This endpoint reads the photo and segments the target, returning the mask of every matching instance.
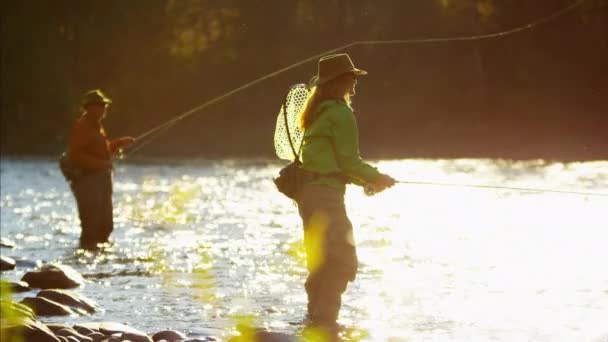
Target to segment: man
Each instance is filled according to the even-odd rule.
[[[107,107],[112,101],[99,90],[91,90],[85,94],[82,103],[83,113],[76,121],[70,133],[67,157],[70,164],[77,172],[70,180],[70,185],[77,203],[81,225],[80,247],[86,249],[94,249],[101,243],[107,243],[113,230],[112,197],[112,158],[123,148],[132,144],[136,140],[129,136],[113,140],[107,138],[102,122],[107,113]]]

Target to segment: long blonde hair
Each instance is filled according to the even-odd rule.
[[[344,76],[349,75],[348,73],[344,75],[312,88],[304,105],[302,110],[299,115],[299,126],[304,132],[316,119],[318,114],[317,109],[318,105],[322,102],[330,99],[343,100],[346,104],[350,106],[350,95],[348,89],[345,89],[345,80]]]

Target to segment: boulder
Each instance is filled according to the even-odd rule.
[[[74,288],[84,284],[84,279],[79,273],[69,266],[58,264],[44,264],[39,270],[26,273],[22,278],[22,280],[28,283],[32,287],[44,289],[61,289]]]
[[[89,313],[94,313],[101,310],[101,308],[98,304],[91,300],[75,292],[67,290],[55,289],[46,289],[38,292],[37,297],[42,297],[61,304],[74,308],[79,308]]]
[[[102,342],[105,337],[105,335],[99,332],[93,332],[89,334],[87,334],[87,338],[88,337],[92,338],[93,342]]]
[[[19,324],[7,325],[0,328],[2,336],[8,341],[35,342],[61,342],[61,339],[55,336],[52,331],[43,324],[37,321],[29,319],[23,319]]]
[[[14,248],[15,247],[15,243],[12,241],[8,239],[2,238],[0,238],[0,247],[10,248]]]
[[[107,338],[101,341],[104,342],[131,342],[129,341],[123,340],[121,336],[112,336],[108,338]]]
[[[36,315],[43,316],[65,316],[75,314],[77,313],[70,308],[70,307],[57,303],[45,298],[39,297],[25,297],[20,303],[25,305],[32,309]]]
[[[66,328],[70,328],[70,326],[66,324],[56,323],[48,323],[50,324],[45,324],[47,327],[48,328],[55,334],[60,330]]]
[[[0,255],[0,271],[14,270],[16,264],[14,259]]]
[[[11,291],[11,292],[15,293],[24,292],[30,291],[31,289],[27,283],[23,281],[8,281],[8,286]]]
[[[152,336],[152,340],[155,342],[162,340],[166,340],[168,342],[181,341],[187,339],[186,335],[178,331],[170,330],[164,330],[166,331],[161,331],[156,333]]]
[[[132,342],[153,342],[153,341],[150,337],[145,334],[137,334],[129,332],[126,332],[122,334],[121,338],[124,340],[128,340]]]
[[[20,303],[16,303],[11,301],[0,300],[0,306],[2,309],[2,314],[5,315],[5,314],[9,317],[2,317],[9,319],[16,319],[27,318],[32,320],[36,320],[36,315],[32,309]]]
[[[68,327],[66,328],[61,329],[58,331],[54,333],[58,336],[64,336],[68,338],[70,338],[70,337],[74,338],[79,342],[93,342],[93,338],[80,334],[75,330],[72,328]]]
[[[87,336],[91,334],[96,332],[99,333],[99,332],[82,326],[76,325],[72,327],[79,333]]]
[[[86,328],[95,331],[97,331],[105,335],[111,335],[117,333],[123,334],[126,333],[131,333],[137,335],[142,335],[147,336],[145,332],[139,330],[131,327],[124,324],[113,322],[87,322],[74,325],[74,329],[78,331],[82,328]]]

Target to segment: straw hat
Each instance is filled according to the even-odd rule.
[[[108,98],[101,90],[97,89],[93,90],[91,90],[86,93],[83,98],[82,103],[83,108],[89,104],[95,103],[102,104],[108,104],[112,103],[111,99]]]
[[[356,68],[353,63],[348,54],[332,54],[321,58],[318,63],[318,74],[311,79],[309,86],[313,87],[327,82],[347,73],[352,73],[356,75],[364,75],[368,72]]]

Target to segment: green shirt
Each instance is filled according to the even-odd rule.
[[[352,179],[356,183],[363,183],[374,182],[380,175],[379,171],[362,160],[359,153],[358,130],[355,117],[351,108],[344,101],[334,100],[327,100],[320,103],[317,110],[317,119],[305,130],[301,155],[302,159],[302,168],[308,171],[320,174],[340,173]],[[345,185],[340,179],[333,177],[319,177],[310,183],[330,186],[345,191]]]

